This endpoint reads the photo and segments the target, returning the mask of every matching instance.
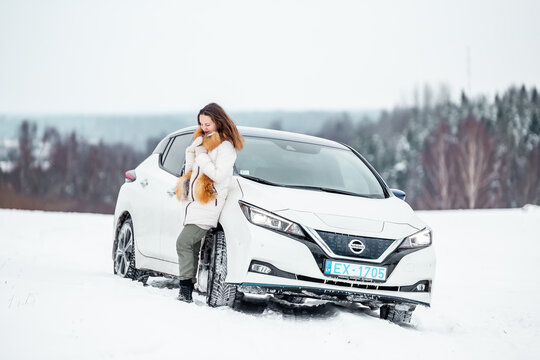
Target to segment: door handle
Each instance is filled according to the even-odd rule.
[[[148,186],[148,181],[149,180],[145,179],[141,181],[140,184],[143,188],[147,186]]]
[[[174,188],[167,190],[167,195],[168,193],[169,197],[173,197],[176,193],[175,188]]]

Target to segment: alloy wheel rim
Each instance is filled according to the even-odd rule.
[[[130,226],[124,226],[119,233],[118,238],[117,246],[115,254],[115,270],[118,275],[125,277],[129,269],[131,258],[132,251],[133,247],[133,235]]]

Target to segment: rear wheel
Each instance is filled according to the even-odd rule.
[[[227,306],[233,307],[236,294],[236,286],[234,285],[225,283],[225,279],[227,274],[227,254],[225,236],[223,230],[214,231],[212,238],[213,243],[211,247],[210,260],[208,273],[207,290],[207,304],[212,307]]]
[[[114,257],[113,262],[114,268],[113,266],[114,273],[124,278],[136,279],[137,272],[135,267],[134,244],[133,225],[131,219],[126,219],[123,223],[118,233],[113,245],[113,251]]]

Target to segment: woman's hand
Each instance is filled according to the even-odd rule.
[[[200,146],[196,146],[194,150],[195,151],[195,155],[198,156],[200,154],[204,154],[202,153],[206,154],[207,153],[207,149],[202,145],[198,145]]]
[[[208,154],[201,153],[195,157],[195,162],[200,168],[203,173],[216,182],[222,181],[228,177],[232,176],[234,164],[236,159],[236,152],[231,142],[225,141],[219,146],[223,147],[218,152],[215,162],[210,158]]]

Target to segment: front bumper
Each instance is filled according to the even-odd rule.
[[[228,282],[237,284],[241,292],[261,294],[267,293],[299,295],[314,298],[343,300],[359,302],[408,303],[429,306],[431,302],[431,286],[435,269],[435,254],[432,246],[416,250],[394,251],[379,263],[365,262],[365,265],[387,266],[389,274],[385,281],[361,280],[325,275],[322,270],[324,259],[332,259],[315,242],[298,240],[248,223],[245,235],[249,236],[249,240],[243,241],[242,256],[245,260],[241,266],[229,266]],[[267,264],[275,270],[270,274],[255,273],[250,267],[253,262]],[[420,283],[427,285],[419,292],[415,286]]]
[[[431,297],[429,292],[404,292],[372,289],[374,290],[365,289],[359,290],[349,286],[325,284],[315,284],[311,282],[299,280],[288,281],[286,280],[281,280],[276,283],[265,283],[265,280],[270,280],[263,275],[250,273],[246,280],[251,281],[238,284],[238,290],[245,293],[256,294],[276,294],[300,296],[311,298],[326,300],[349,301],[353,302],[387,304],[392,303],[405,303],[417,305],[430,306]]]

